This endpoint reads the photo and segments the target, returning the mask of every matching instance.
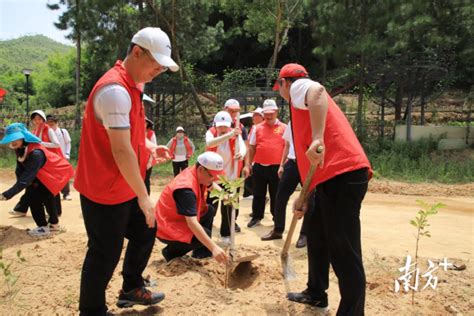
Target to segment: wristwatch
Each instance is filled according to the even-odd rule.
[[[317,153],[322,153],[324,149],[324,146],[321,145],[317,147],[316,150]]]

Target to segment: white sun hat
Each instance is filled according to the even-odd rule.
[[[232,119],[230,115],[227,111],[221,111],[217,113],[214,118],[214,122],[216,127],[223,126],[231,127],[232,121]]]
[[[161,65],[167,67],[172,71],[175,72],[179,70],[179,67],[176,63],[171,57],[171,46],[170,41],[168,35],[159,28],[147,27],[142,29],[135,34],[132,39],[132,43],[133,43],[143,48],[148,50],[157,62]]]
[[[217,180],[219,175],[223,175],[224,174],[223,165],[223,158],[218,154],[214,152],[208,151],[199,155],[197,159],[198,163],[205,168],[213,175],[215,180]]]
[[[225,109],[229,108],[230,109],[240,109],[240,104],[238,100],[234,99],[229,99],[225,102],[224,107]]]
[[[277,111],[278,111],[278,107],[276,104],[275,100],[271,99],[266,99],[263,104],[263,108],[262,112],[265,113],[273,113]]]

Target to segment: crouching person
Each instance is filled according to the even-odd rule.
[[[11,188],[0,195],[0,200],[8,200],[26,188],[26,194],[29,198],[29,204],[31,208],[33,218],[37,227],[27,231],[30,236],[46,236],[50,234],[50,231],[58,230],[58,216],[56,208],[54,206],[54,198],[61,190],[74,174],[73,167],[61,156],[53,152],[46,149],[41,143],[41,139],[29,132],[22,123],[13,123],[7,127],[5,135],[0,144],[8,144],[11,149],[15,150],[17,157],[17,164],[15,172],[17,177],[17,181]],[[48,220],[46,219],[45,210],[45,206],[49,216]]]
[[[203,258],[212,257],[220,263],[227,263],[227,257],[223,249],[218,246],[211,238],[212,232],[212,226],[215,210],[212,206],[206,204],[206,198],[207,188],[217,179],[218,175],[223,174],[223,161],[221,156],[213,152],[206,152],[198,156],[196,164],[180,173],[165,187],[156,206],[157,234],[158,239],[167,245],[162,251],[163,255],[167,262],[175,258],[180,257],[191,251],[194,258]]]

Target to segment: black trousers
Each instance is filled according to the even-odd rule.
[[[88,250],[85,257],[82,270],[80,290],[79,308],[81,315],[104,315],[107,310],[105,295],[106,289],[121,255],[124,239],[129,239],[122,268],[123,282],[122,289],[128,291],[143,286],[142,274],[147,264],[153,248],[155,240],[156,228],[147,228],[146,219],[139,206],[136,198],[118,205],[105,205],[96,203],[81,195],[81,206],[88,239]]]
[[[297,186],[300,182],[300,178],[296,162],[294,159],[288,159],[284,166],[284,170],[281,178],[279,183],[276,198],[276,205],[274,219],[274,228],[275,232],[279,233],[283,233],[285,229],[286,215],[286,210],[289,199],[296,189]]]
[[[151,166],[150,168],[146,170],[145,178],[144,180],[146,188],[148,195],[150,194],[151,190],[151,181],[150,183],[152,171],[153,168]]]
[[[175,258],[180,257],[184,255],[190,251],[206,251],[207,249],[194,235],[190,244],[187,243],[162,239],[158,239],[167,245],[162,251],[162,252],[167,262]],[[208,211],[201,217],[199,221],[209,237],[213,236],[212,235],[212,230],[213,220],[216,213],[215,209],[212,205],[208,205]]]
[[[345,173],[318,185],[316,189],[313,212],[309,214],[307,237],[309,275],[307,284],[310,295],[316,299],[327,302],[327,291],[329,284],[329,264],[331,264],[338,279],[341,298],[337,315],[364,315],[365,289],[366,283],[361,248],[360,208],[368,187],[368,181],[367,168]]]
[[[252,213],[251,217],[255,219],[263,219],[264,215],[266,193],[268,188],[269,193],[270,197],[270,211],[273,216],[275,215],[276,196],[280,179],[279,179],[278,175],[278,171],[279,165],[263,166],[255,162],[252,169],[253,173],[254,184],[253,182],[254,197],[252,201]]]
[[[32,184],[27,187],[25,194],[28,198],[29,205],[31,209],[32,216],[35,222],[38,227],[43,226],[47,226],[48,223],[53,224],[58,224],[58,215],[56,211],[55,203],[55,199],[51,192],[39,181],[35,179]],[[49,217],[46,221],[45,207]]]
[[[70,194],[70,185],[69,181],[68,181],[65,186],[61,191],[62,195],[63,193],[63,198],[68,195]]]
[[[244,182],[244,188],[243,197],[247,197],[248,196],[253,195],[253,175],[251,175],[247,177]]]
[[[15,205],[14,210],[18,212],[24,213],[26,214],[31,204],[31,198],[29,195],[29,191],[25,189],[25,192],[20,198],[19,202]],[[45,204],[46,210],[48,214],[53,212],[57,214],[57,216],[61,216],[62,214],[62,208],[60,194],[58,194],[58,195],[54,197],[54,203],[47,203]]]
[[[224,202],[221,202],[221,209],[220,207],[221,217],[220,234],[222,237],[226,237],[230,236],[231,215],[232,211],[232,206],[230,205],[224,205]],[[212,206],[216,211],[217,213],[218,204],[218,200],[215,200],[208,197],[207,202],[212,205]],[[235,209],[235,214],[236,226],[237,224],[237,220],[239,213],[239,209]],[[237,194],[239,194],[240,190],[240,189],[241,188],[237,189]]]
[[[188,167],[188,160],[184,160],[186,161],[176,162],[173,161],[172,163],[174,176],[176,177],[179,173]]]

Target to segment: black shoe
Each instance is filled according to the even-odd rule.
[[[301,234],[300,234],[299,238],[296,244],[296,248],[302,248],[306,247],[307,243],[307,237],[305,235]]]
[[[261,220],[259,219],[252,218],[247,225],[248,228],[251,228],[257,226],[259,224]]]
[[[263,241],[267,241],[279,239],[282,239],[282,233],[275,232],[274,229],[267,234],[261,237],[262,242]]]
[[[240,233],[241,231],[241,230],[240,226],[236,223],[235,224],[235,231],[236,233]]]
[[[128,292],[120,291],[119,297],[117,303],[117,307],[122,308],[131,307],[135,305],[152,305],[156,304],[160,302],[165,298],[165,294],[160,292],[152,292],[144,287],[140,287],[142,288],[137,288],[132,290]]]
[[[304,290],[304,291],[299,293],[297,292],[289,292],[287,295],[288,300],[299,303],[310,305],[316,308],[317,308],[318,312],[323,313],[329,312],[329,308],[328,303],[326,298],[324,301],[320,300],[314,298],[310,295],[308,290]]]

